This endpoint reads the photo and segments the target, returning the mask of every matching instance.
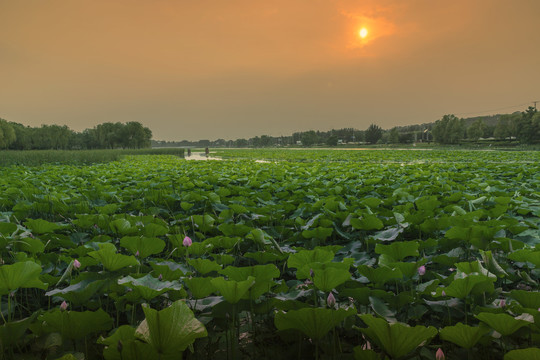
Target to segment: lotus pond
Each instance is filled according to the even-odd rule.
[[[324,150],[313,152],[275,152],[265,157],[263,151],[223,151],[226,161],[188,161],[170,156],[131,156],[120,161],[89,165],[12,166],[0,168],[0,359],[314,359],[494,359],[538,359],[540,339],[540,153],[498,152],[375,151],[358,153]],[[253,160],[264,158],[280,161],[259,164]]]

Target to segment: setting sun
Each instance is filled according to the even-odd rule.
[[[362,28],[361,30],[360,28],[359,35],[362,39],[366,38],[366,37],[368,34],[368,30],[366,28]]]

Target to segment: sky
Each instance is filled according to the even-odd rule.
[[[299,131],[352,127],[362,130],[374,123],[386,129],[396,126],[433,122],[448,113],[463,117],[520,111],[540,99],[540,20],[540,0],[275,0],[269,1],[233,0],[0,0],[0,118],[31,126],[46,124],[66,125],[78,132],[104,122],[138,121],[152,130],[154,140],[237,139],[263,135],[284,136]],[[364,39],[358,35],[363,27],[369,32]]]

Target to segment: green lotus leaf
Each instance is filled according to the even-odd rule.
[[[45,290],[48,285],[40,280],[39,276],[42,270],[41,266],[31,261],[26,261],[24,262],[20,262],[10,265],[0,265],[0,295],[5,295],[19,288],[37,288]]]
[[[193,215],[191,218],[198,229],[198,231],[205,232],[209,231],[210,230],[214,227],[215,219],[211,216],[206,214],[204,215]]]
[[[302,236],[307,239],[317,239],[323,241],[325,240],[332,235],[333,232],[333,228],[328,228],[320,226],[313,229],[306,230],[302,231]]]
[[[384,226],[383,222],[375,215],[368,214],[361,217],[363,218],[353,218],[349,221],[353,228],[366,231],[373,230],[381,230]]]
[[[485,334],[489,332],[489,329],[485,327],[476,327],[465,325],[461,323],[458,323],[454,326],[447,326],[439,330],[440,338],[446,341],[449,341],[463,348],[468,349],[474,347],[477,343]]]
[[[118,280],[118,284],[121,285],[132,288],[135,291],[143,298],[148,301],[168,291],[173,290],[181,290],[182,288],[181,284],[176,281],[161,281],[149,274],[148,274],[143,277],[136,279],[130,276],[127,276]]]
[[[146,237],[155,239],[157,237],[166,235],[168,231],[168,228],[164,226],[157,224],[153,223],[149,223],[145,225],[144,224],[143,233]]]
[[[346,318],[357,313],[356,309],[351,307],[347,309],[339,308],[341,309],[313,308],[306,308],[284,312],[279,311],[275,313],[274,324],[278,330],[285,330],[292,329],[300,331],[308,337],[314,340],[319,341],[331,330]]]
[[[370,280],[374,284],[382,285],[390,281],[395,280],[402,279],[403,277],[401,270],[397,269],[393,269],[389,267],[385,266],[380,266],[376,268],[366,265],[359,265],[357,268],[358,272]]]
[[[216,262],[212,260],[208,259],[188,259],[188,264],[192,266],[198,272],[203,275],[207,274],[213,271],[218,271],[222,269],[222,266]]]
[[[398,226],[396,227],[388,228],[388,229],[375,233],[373,236],[374,239],[387,242],[392,241],[393,241],[404,231],[404,227]]]
[[[528,249],[521,249],[508,254],[508,258],[515,261],[524,262],[528,262],[534,264],[536,268],[540,268],[540,251],[536,250]]]
[[[379,360],[381,359],[379,355],[374,350],[368,349],[362,349],[362,346],[358,346],[353,349],[354,351],[354,359],[357,360]]]
[[[505,313],[497,313],[499,314],[483,312],[475,316],[476,318],[485,323],[499,333],[504,336],[510,335],[522,327],[529,325],[534,322],[532,315],[528,314],[524,314],[521,316],[515,318]]]
[[[314,250],[300,250],[299,252],[289,255],[287,262],[287,266],[290,268],[294,268],[299,269],[306,265],[311,263],[318,262],[322,263],[329,262],[334,258],[334,253],[331,251],[318,248]]]
[[[257,280],[267,280],[276,278],[280,276],[279,269],[275,265],[271,264],[265,265],[258,265],[246,267],[239,267],[229,266],[224,269],[219,271],[220,274],[226,275],[229,279],[239,281],[247,280],[248,276],[253,276]]]
[[[493,283],[495,279],[487,276],[475,274],[467,275],[464,274],[463,277],[455,278],[444,290],[447,296],[455,297],[460,299],[464,299],[470,294],[480,294],[484,292],[493,293],[494,289]]]
[[[480,253],[484,262],[485,263],[488,270],[492,273],[497,275],[501,277],[508,276],[508,274],[499,264],[494,257],[491,251],[484,251],[480,250]]]
[[[55,223],[52,223],[42,219],[30,219],[25,222],[24,223],[25,226],[33,232],[37,234],[42,234],[51,233],[55,231],[56,230],[66,227]]]
[[[135,266],[139,264],[139,261],[133,256],[129,256],[116,253],[117,249],[113,244],[107,243],[99,244],[100,250],[88,253],[89,256],[97,260],[102,263],[105,268],[110,271],[114,271],[130,266]]]
[[[387,303],[383,300],[375,296],[369,296],[369,302],[371,307],[376,314],[390,322],[393,323],[397,322],[396,317],[395,319],[396,313],[396,312],[389,309]]]
[[[355,301],[364,306],[369,304],[370,300],[369,301],[369,296],[371,292],[370,288],[366,286],[362,287],[352,288],[340,288],[339,291],[340,295],[346,297],[352,297]]]
[[[101,308],[94,312],[90,311],[81,312],[75,311],[62,311],[58,308],[47,312],[39,316],[39,320],[45,322],[49,332],[58,332],[65,338],[79,340],[91,334],[109,330],[113,327],[113,319]]]
[[[301,280],[304,279],[311,278],[311,273],[317,274],[318,270],[323,270],[328,268],[332,268],[337,269],[348,272],[351,266],[353,265],[354,259],[349,258],[345,258],[340,262],[328,262],[322,263],[318,262],[312,263],[307,264],[298,269],[296,273],[296,277]]]
[[[211,281],[214,278],[206,277],[194,277],[192,278],[184,278],[183,280],[186,285],[191,292],[193,297],[196,299],[200,299],[208,297],[211,294],[216,291],[216,290]]]
[[[211,280],[212,285],[219,291],[226,301],[232,304],[236,304],[248,291],[255,283],[255,277],[249,276],[247,280],[244,281],[226,280],[222,277],[218,277]]]
[[[16,229],[18,229],[16,224],[7,222],[0,222],[0,234],[4,235],[5,236],[10,236],[18,230]]]
[[[180,278],[190,271],[186,267],[184,264],[180,264],[175,262],[167,261],[162,261],[160,262],[151,262],[150,264],[154,271],[157,275],[161,274],[164,280],[176,280]]]
[[[159,355],[152,346],[139,340],[136,336],[136,329],[127,325],[123,325],[116,329],[112,335],[106,338],[100,338],[97,342],[105,346],[103,353],[106,360],[123,360],[127,359],[140,360],[150,360],[159,359]],[[118,344],[122,344],[123,345],[119,348]]]
[[[136,331],[136,336],[151,346],[160,355],[159,360],[171,360],[180,358],[180,354],[191,344],[198,338],[207,336],[207,332],[203,324],[195,318],[194,314],[184,302],[180,300],[175,302],[170,306],[160,311],[154,310],[147,306],[143,306],[145,318]]]
[[[136,227],[132,227],[131,223],[126,219],[122,218],[111,221],[109,224],[110,229],[115,233],[117,234],[124,235],[129,235],[137,232],[138,230]]]
[[[468,275],[471,274],[480,274],[485,276],[488,277],[496,279],[496,275],[493,274],[483,267],[479,260],[477,260],[473,262],[462,262],[455,264],[457,269],[462,272]]]
[[[73,304],[78,305],[84,305],[93,295],[97,293],[102,286],[106,283],[106,280],[83,280],[79,282],[62,289],[55,289],[44,294],[47,296],[58,296],[64,299]]]
[[[220,271],[220,274],[226,275],[230,280],[241,281],[246,280],[251,276],[255,278],[255,283],[249,290],[244,297],[247,299],[257,299],[263,294],[270,291],[272,286],[276,283],[271,279],[278,278],[280,275],[279,269],[273,264],[268,264],[266,265],[258,265],[247,267],[238,267],[230,266]]]
[[[33,313],[31,316],[21,320],[8,322],[0,326],[0,347],[5,351],[9,347],[13,345],[22,340],[26,331],[31,323],[35,320],[39,313]]]
[[[230,237],[231,236],[237,236],[242,237],[249,233],[253,228],[244,224],[222,223],[224,224],[219,225],[218,228],[223,234]]]
[[[260,252],[249,252],[244,254],[245,258],[250,258],[256,261],[257,263],[262,264],[279,261],[282,260],[288,256],[286,255],[277,254],[270,252],[266,251],[262,251]]]
[[[139,252],[139,257],[142,258],[162,252],[166,245],[164,241],[158,238],[154,237],[132,236],[123,237],[120,241],[120,245],[125,248],[131,251],[132,254]],[[156,225],[154,224],[148,224],[151,225]]]
[[[540,307],[540,292],[536,291],[516,290],[511,290],[510,293],[510,297],[518,301],[524,308],[539,309]]]
[[[45,244],[38,238],[37,238],[25,237],[27,238],[20,239],[15,245],[15,246],[17,250],[27,252],[31,254],[43,253],[45,248]]]
[[[420,345],[424,345],[437,334],[437,330],[433,327],[417,326],[411,327],[405,324],[399,323],[389,324],[385,319],[376,318],[370,314],[358,315],[368,326],[367,328],[358,328],[364,334],[393,359],[398,359],[404,357],[412,352]]]
[[[510,351],[504,355],[504,360],[540,360],[540,349],[538,348],[528,348],[524,349],[519,349]]]
[[[314,276],[313,281],[315,286],[320,290],[324,292],[329,292],[333,289],[342,284],[351,278],[351,274],[348,270],[330,267],[320,268],[314,269]]]
[[[419,250],[418,252],[419,244],[417,241],[408,241],[404,242],[402,241],[400,242],[395,242],[389,245],[377,244],[375,247],[375,253],[387,256],[394,260],[391,262],[396,262],[401,260],[409,256],[419,256]]]

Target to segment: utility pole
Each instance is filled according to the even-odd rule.
[[[537,110],[537,106],[536,105],[538,101],[533,101],[534,106],[535,110]]]

